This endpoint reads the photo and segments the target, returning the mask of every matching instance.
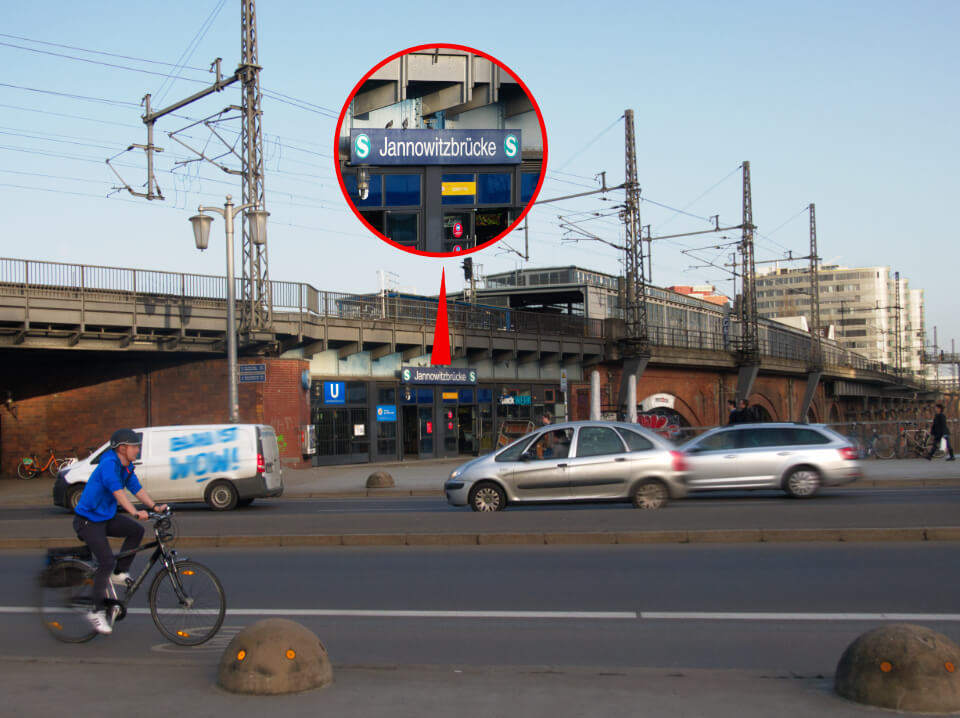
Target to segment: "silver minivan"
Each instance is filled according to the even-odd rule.
[[[454,470],[444,484],[447,502],[455,506],[470,506],[475,511],[501,511],[509,504],[560,501],[631,501],[637,508],[661,508],[670,499],[686,495],[683,455],[668,441],[639,425],[600,421],[579,421],[545,426],[528,434],[495,453],[472,460]]]
[[[729,489],[780,489],[797,498],[811,497],[822,486],[837,486],[857,480],[861,475],[858,453],[847,438],[822,425],[786,423],[755,423],[719,427],[694,438],[682,447],[689,473],[687,484],[690,491]]]

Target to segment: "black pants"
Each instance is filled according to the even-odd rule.
[[[140,545],[144,532],[143,526],[133,519],[126,516],[118,515],[107,521],[101,522],[94,522],[78,515],[74,519],[73,526],[77,536],[88,545],[98,564],[94,579],[94,597],[96,610],[103,610],[111,573],[114,569],[114,555],[106,537],[124,537],[121,551],[129,551]],[[116,572],[128,572],[135,555],[131,554],[116,561]]]
[[[933,444],[928,454],[928,458],[932,458],[939,446],[942,438],[946,438],[947,450],[947,454],[950,458],[954,457],[953,449],[949,438],[949,434],[945,434],[942,436],[933,435]]]

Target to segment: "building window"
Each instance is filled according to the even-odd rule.
[[[396,243],[411,246],[416,246],[418,238],[418,213],[402,213],[388,212],[386,215],[386,236]]]
[[[385,206],[419,206],[421,202],[420,195],[420,175],[410,174],[398,174],[384,176],[385,192]]]
[[[476,193],[476,176],[471,173],[459,173],[442,175],[442,205],[475,205]]]
[[[355,174],[343,174],[343,182],[352,201],[356,207],[378,207],[382,205],[382,175],[374,175],[370,176],[369,185],[369,197],[365,200],[359,200],[357,192],[357,179]]]
[[[539,181],[540,173],[530,172],[525,172],[521,174],[521,195],[520,199],[522,204],[526,204],[531,199]]]
[[[511,175],[508,173],[500,173],[496,174],[479,174],[477,183],[478,201],[479,204],[511,204],[512,193],[511,192]]]

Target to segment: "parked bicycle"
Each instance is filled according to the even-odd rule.
[[[149,517],[154,523],[155,540],[130,551],[118,553],[116,559],[153,548],[153,553],[143,571],[124,588],[109,583],[106,611],[110,626],[126,617],[129,603],[156,564],[161,564],[150,585],[148,597],[151,615],[155,625],[164,637],[178,645],[195,646],[206,642],[218,632],[224,620],[226,604],[223,588],[214,573],[202,564],[180,556],[166,545],[175,537],[170,508],[162,513],[149,512]],[[40,574],[38,604],[44,625],[57,640],[70,643],[88,642],[98,634],[87,620],[87,614],[94,610],[93,584],[96,562],[87,546],[59,549],[48,549],[47,566]]]
[[[880,434],[875,426],[871,429],[871,436],[869,441],[865,442],[865,456],[868,457],[872,456],[877,459],[881,459],[886,460],[894,458],[896,454],[896,441],[892,436],[884,434]]]
[[[67,466],[79,460],[75,453],[71,456],[57,458],[52,447],[48,449],[50,455],[42,465],[36,456],[30,456],[22,457],[19,462],[17,468],[17,474],[22,479],[32,479],[47,471],[55,478],[61,468]]]
[[[922,428],[908,428],[902,430],[902,435],[905,447],[905,449],[913,452],[918,456],[925,456],[928,452],[933,438],[928,429]],[[934,448],[933,456],[936,458],[942,458],[945,453],[938,443]]]

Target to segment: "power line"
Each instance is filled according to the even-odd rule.
[[[192,56],[199,44],[206,35],[212,25],[214,20],[224,6],[226,0],[220,0],[219,4],[213,9],[188,45],[181,54],[175,66],[166,76],[164,81],[154,94],[158,95],[157,104],[162,106],[164,97],[172,86],[175,79],[179,79],[179,75],[180,69],[187,69],[185,64]],[[174,73],[178,73],[175,78]]]
[[[50,42],[14,35],[4,33],[0,33],[0,37],[4,37],[39,44],[84,52],[140,62],[173,67],[177,66],[171,63],[112,53],[69,45]],[[189,67],[188,69],[204,72],[206,72],[208,68]]]
[[[623,115],[621,115],[611,124],[599,133],[565,162],[561,164],[557,171],[562,169],[567,166],[575,159],[601,138],[623,119]]]

